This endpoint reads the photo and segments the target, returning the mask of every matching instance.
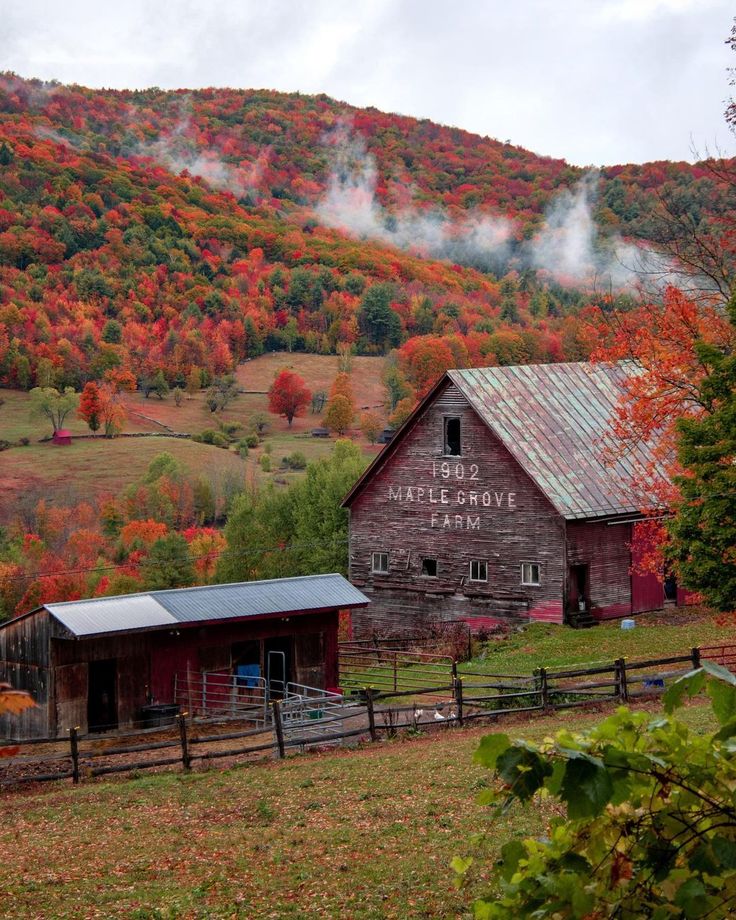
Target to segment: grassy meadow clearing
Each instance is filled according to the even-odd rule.
[[[126,397],[128,416],[125,432],[157,434],[161,437],[106,439],[102,437],[78,439],[69,447],[59,447],[38,439],[51,436],[51,424],[45,419],[31,417],[28,392],[0,390],[0,439],[16,444],[22,438],[29,438],[29,444],[0,451],[0,523],[9,513],[22,496],[54,497],[57,502],[71,501],[120,490],[140,478],[153,457],[167,450],[185,465],[190,474],[231,472],[263,483],[271,481],[284,486],[302,474],[282,467],[282,458],[298,451],[311,461],[330,454],[335,440],[311,438],[311,429],[321,424],[321,417],[308,411],[290,426],[281,418],[268,414],[267,390],[279,370],[286,366],[302,376],[311,390],[328,392],[338,370],[338,357],[301,354],[273,353],[241,364],[236,375],[242,392],[222,411],[213,414],[206,406],[204,391],[185,397],[177,408],[171,394],[163,400],[137,392]],[[167,432],[198,434],[207,429],[217,429],[220,423],[241,423],[244,435],[254,414],[267,413],[270,424],[260,445],[243,460],[234,452],[180,438],[166,437]],[[353,359],[352,379],[356,406],[356,426],[360,413],[368,408],[383,416],[382,358],[357,357]],[[379,448],[368,443],[356,427],[348,435],[361,445],[368,463]],[[89,435],[89,428],[72,413],[64,423],[75,435]],[[271,471],[262,470],[261,456],[269,452]]]
[[[504,675],[527,675],[540,666],[550,669],[612,662],[621,657],[635,659],[658,658],[686,654],[695,646],[713,646],[732,643],[736,644],[736,615],[717,615],[701,607],[675,608],[635,616],[636,627],[631,630],[622,630],[620,620],[614,620],[586,630],[576,630],[547,623],[530,623],[520,631],[509,632],[501,638],[482,644],[479,651],[472,660],[459,665],[459,673],[465,671]]]

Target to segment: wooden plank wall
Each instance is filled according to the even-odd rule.
[[[353,501],[350,519],[350,579],[372,599],[370,608],[352,613],[355,635],[370,634],[374,626],[382,632],[413,628],[428,618],[488,617],[527,618],[532,610],[544,611],[546,618],[561,620],[565,581],[564,520],[471,408],[455,386],[448,382],[386,463]],[[462,456],[444,457],[444,417],[461,417]],[[541,586],[529,587],[521,585],[521,562],[538,562],[541,567]],[[488,562],[488,583],[469,582],[469,564],[473,558]],[[371,573],[371,553],[389,552],[389,575]],[[437,559],[439,577],[431,579],[421,575],[422,557]]]
[[[34,614],[11,621],[0,632],[0,681],[7,681],[16,688],[28,691],[36,702],[36,706],[17,716],[0,716],[0,737],[34,738],[48,736],[50,719],[51,675],[49,664],[49,646],[50,624],[47,612],[42,610]]]
[[[599,619],[604,619],[624,616],[631,613],[631,525],[590,522],[567,522],[568,565],[589,564],[589,592],[593,615]]]

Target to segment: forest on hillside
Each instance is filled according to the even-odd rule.
[[[86,382],[129,370],[139,386],[163,374],[170,386],[184,386],[194,369],[205,387],[247,358],[278,349],[330,354],[345,346],[360,354],[384,354],[402,345],[411,354],[442,350],[440,365],[504,364],[582,359],[591,350],[583,311],[590,306],[629,308],[634,298],[635,262],[673,230],[662,218],[662,202],[699,226],[713,228],[732,204],[732,188],[707,164],[662,163],[614,167],[593,174],[503,143],[425,121],[354,108],[323,96],[228,90],[113,92],[29,81],[7,74],[0,76],[0,385],[24,389],[39,385],[81,389]]]

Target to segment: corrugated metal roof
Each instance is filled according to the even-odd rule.
[[[642,444],[610,465],[601,459],[603,444],[611,435],[611,421],[629,371],[624,365],[568,363],[562,364],[492,367],[449,371],[448,376],[491,429],[564,517],[578,519],[640,512],[648,505],[657,505],[653,497],[640,494],[633,484],[647,465],[654,460],[651,446]]]
[[[46,604],[45,608],[74,635],[79,637],[189,623],[333,608],[345,608],[366,605],[369,599],[339,574],[325,574],[281,579],[168,590],[78,601]]]

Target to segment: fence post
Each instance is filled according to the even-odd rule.
[[[549,696],[547,674],[546,668],[539,668],[539,688],[541,704],[542,708],[545,710],[549,708]]]
[[[692,664],[693,670],[698,670],[701,666],[701,662],[700,647],[693,647],[691,650],[691,654]]]
[[[78,727],[73,727],[69,729],[70,737],[70,747],[72,763],[72,778],[73,784],[79,784],[80,780],[79,761],[78,738]]]
[[[181,749],[181,754],[183,770],[188,773],[191,768],[191,756],[189,750],[186,722],[186,712],[178,714],[178,718]]]
[[[456,677],[454,681],[454,690],[457,713],[458,724],[462,727],[464,724],[463,701],[463,684],[461,678]]]
[[[393,688],[394,692],[397,692],[397,657],[398,653],[394,650],[393,659]]]
[[[370,738],[372,742],[376,742],[378,739],[375,722],[374,699],[374,688],[365,688],[367,708]]]
[[[286,755],[285,748],[281,708],[281,701],[277,700],[273,700],[272,704],[273,708],[273,719],[279,758],[284,759]]]
[[[620,702],[628,702],[629,697],[628,692],[626,668],[625,658],[620,658],[615,661],[617,689]]]

